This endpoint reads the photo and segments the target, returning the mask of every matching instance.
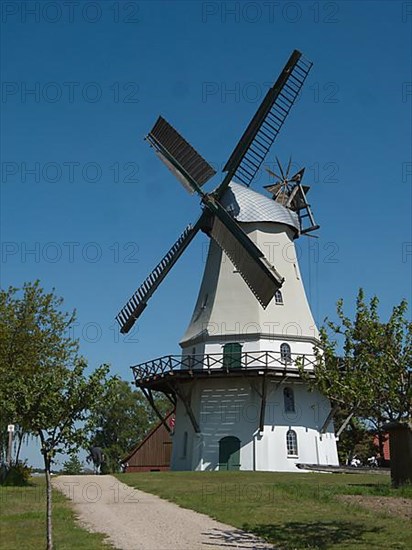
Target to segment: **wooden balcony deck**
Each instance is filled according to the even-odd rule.
[[[161,381],[163,380],[169,383],[174,379],[187,379],[198,377],[246,376],[261,374],[280,376],[300,377],[298,363],[309,371],[314,368],[317,358],[313,355],[292,354],[289,358],[282,357],[280,352],[268,351],[257,351],[255,352],[245,352],[232,356],[225,354],[179,355],[170,355],[157,358],[131,367],[134,375],[136,385],[145,387],[162,386]]]

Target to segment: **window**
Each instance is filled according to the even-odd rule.
[[[182,454],[182,458],[186,458],[187,456],[188,437],[188,432],[185,431],[183,435],[183,443]]]
[[[238,343],[228,343],[223,346],[223,368],[241,368],[241,352],[242,346]]]
[[[278,305],[283,305],[283,298],[282,294],[280,290],[277,290],[275,293],[274,298],[275,296],[275,304]]]
[[[288,343],[282,343],[280,347],[281,359],[286,363],[291,363],[292,360],[291,355],[291,349]]]
[[[297,436],[295,431],[289,429],[286,435],[287,453],[288,456],[298,456]]]
[[[295,406],[294,393],[292,388],[287,387],[283,389],[284,403],[284,411],[287,412],[295,412]]]

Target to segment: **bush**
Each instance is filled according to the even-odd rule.
[[[72,454],[69,459],[68,461],[64,462],[63,467],[62,473],[68,475],[79,475],[83,473],[83,463],[78,459],[77,455],[73,454]]]
[[[31,467],[30,469],[25,462],[18,462],[17,464],[13,465],[9,468],[2,466],[2,470],[0,478],[1,480],[1,485],[8,486],[25,486],[29,485],[29,481],[32,473]]]

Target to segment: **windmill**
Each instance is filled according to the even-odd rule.
[[[191,321],[180,343],[183,351],[181,356],[167,356],[132,367],[136,384],[142,390],[169,432],[169,427],[157,407],[152,392],[161,390],[177,408],[172,467],[178,469],[240,468],[245,469],[293,469],[290,461],[275,464],[262,458],[267,439],[273,444],[279,437],[291,439],[287,444],[288,452],[295,449],[291,430],[262,438],[268,426],[268,398],[276,391],[288,390],[283,397],[290,410],[295,410],[293,387],[283,387],[288,379],[298,382],[306,400],[306,391],[299,380],[298,370],[290,350],[291,335],[270,331],[265,325],[275,326],[273,304],[284,305],[282,292],[284,283],[288,302],[280,317],[285,326],[296,324],[303,328],[303,335],[293,339],[299,352],[303,352],[309,367],[315,361],[308,358],[317,342],[317,332],[305,295],[296,258],[285,260],[284,251],[291,248],[294,255],[294,239],[317,228],[306,197],[309,187],[301,184],[303,169],[289,179],[291,160],[285,174],[278,161],[281,176],[275,184],[267,187],[273,198],[268,198],[250,189],[252,183],[283,125],[313,64],[295,49],[259,107],[224,166],[221,181],[212,192],[205,192],[204,186],[217,172],[161,115],[146,138],[157,155],[189,193],[197,194],[201,201],[201,212],[197,221],[187,227],[149,276],[137,290],[116,317],[122,333],[128,332],[147,306],[148,301],[199,231],[204,232],[211,240],[202,283]],[[227,423],[210,419],[210,413],[218,403],[233,406],[247,406],[248,400],[258,405],[259,413],[254,427],[242,422],[229,433],[221,430]],[[317,446],[317,461],[329,453],[332,463],[337,461],[335,439]],[[329,412],[328,406],[319,394],[318,401]],[[202,418],[209,411],[209,421]],[[313,428],[312,439],[318,437]]]
[[[290,57],[279,77],[269,90],[224,167],[225,176],[219,186],[211,193],[205,193],[202,187],[216,172],[186,140],[163,118],[159,117],[147,139],[158,155],[189,193],[196,193],[200,195],[204,210],[195,225],[188,225],[179,238],[117,316],[121,332],[127,333],[144,310],[150,298],[200,229],[216,241],[225,252],[261,304],[265,308],[282,285],[283,278],[242,230],[236,221],[221,204],[220,200],[233,179],[249,187],[267,155],[300,91],[312,65],[301,53],[295,50]]]

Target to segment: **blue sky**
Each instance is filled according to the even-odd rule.
[[[213,164],[221,167],[293,49],[300,49],[314,64],[301,96],[287,120],[267,161],[270,167],[276,153],[285,164],[291,154],[297,167],[306,166],[305,184],[311,185],[310,202],[320,228],[318,239],[301,238],[298,242],[307,292],[318,323],[334,313],[336,299],[343,297],[350,311],[359,286],[380,297],[383,317],[403,298],[411,299],[411,202],[412,2],[123,2],[2,2],[1,242],[1,287],[39,278],[45,288],[65,297],[66,309],[77,308],[79,324],[74,331],[92,368],[109,361],[115,373],[131,381],[129,365],[179,351],[178,342],[191,316],[204,265],[207,238],[200,234],[157,292],[129,338],[120,337],[113,317],[190,222],[198,219],[199,199],[188,195],[142,140],[161,113]],[[253,187],[258,190],[270,180],[263,173]],[[209,185],[218,185],[218,176]]]

